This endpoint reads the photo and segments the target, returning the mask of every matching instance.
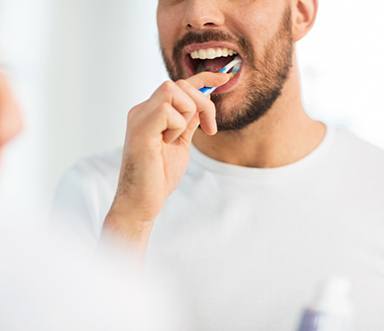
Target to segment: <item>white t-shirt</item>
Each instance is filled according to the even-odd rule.
[[[355,330],[368,331],[384,330],[384,152],[368,143],[361,140],[346,130],[328,126],[326,136],[320,146],[304,159],[284,167],[269,169],[249,168],[222,163],[208,157],[192,146],[190,162],[186,173],[177,189],[170,197],[156,220],[148,251],[148,264],[160,263],[177,275],[180,289],[191,317],[188,323],[194,330],[237,331],[247,330],[270,331],[295,330],[303,307],[311,301],[318,282],[335,275],[349,279],[352,285],[351,300],[355,310]],[[112,153],[83,160],[67,173],[59,186],[55,202],[55,209],[60,215],[64,211],[66,221],[82,225],[83,233],[97,242],[104,218],[111,204],[116,188],[121,156],[121,149]]]

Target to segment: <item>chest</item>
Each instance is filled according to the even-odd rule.
[[[177,275],[184,293],[183,297],[197,329],[202,330],[294,330],[302,308],[310,299],[319,281],[334,276],[345,276],[355,284],[355,300],[359,308],[358,321],[363,324],[372,318],[372,311],[365,308],[382,286],[383,223],[380,209],[370,214],[359,204],[337,199],[335,194],[326,194],[321,190],[304,192],[269,189],[257,187],[251,190],[239,187],[234,190],[225,190],[212,186],[211,191],[178,192],[173,195],[157,220],[151,239],[149,258],[156,261],[160,260]]]

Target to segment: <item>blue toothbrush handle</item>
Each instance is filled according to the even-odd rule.
[[[210,90],[211,92],[212,87],[202,87],[204,88],[200,88],[199,91],[204,94],[205,93],[209,92]]]

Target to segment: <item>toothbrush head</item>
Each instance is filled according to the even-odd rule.
[[[242,61],[238,55],[237,57],[236,57],[229,63],[226,66],[219,70],[219,72],[223,73],[227,73],[232,70],[233,71],[235,67],[238,67],[237,72],[238,72],[241,66]]]
[[[230,73],[234,76],[235,75],[239,72],[241,67],[241,63],[235,65]]]

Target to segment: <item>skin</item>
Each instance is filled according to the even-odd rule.
[[[12,93],[8,82],[5,75],[0,71],[0,161],[5,147],[13,138],[19,134],[22,128],[22,122],[20,109]]]
[[[203,98],[195,90],[201,86],[221,86],[229,79],[212,73],[203,73],[189,78],[183,70],[173,77],[179,80],[166,82],[146,101],[130,110],[123,160],[118,188],[114,202],[105,221],[104,230],[137,249],[140,254],[144,255],[154,221],[168,197],[176,188],[186,170],[191,142],[206,155],[219,161],[242,166],[268,168],[284,166],[304,158],[320,144],[325,134],[325,125],[309,118],[304,111],[302,103],[299,77],[294,44],[306,35],[315,21],[318,5],[316,0],[214,0],[210,1],[196,0],[159,0],[157,16],[160,43],[168,70],[182,65],[172,56],[175,46],[188,32],[203,33],[210,30],[222,32],[236,40],[241,36],[246,39],[256,57],[252,63],[244,54],[243,72],[237,88],[224,95],[210,98]],[[290,26],[289,37],[293,45],[289,74],[277,99],[263,116],[240,130],[217,130],[216,118],[232,119],[239,110],[236,106],[244,104],[244,99],[249,93],[252,80],[253,66],[267,53],[272,41],[278,34],[287,9],[290,13]]]

